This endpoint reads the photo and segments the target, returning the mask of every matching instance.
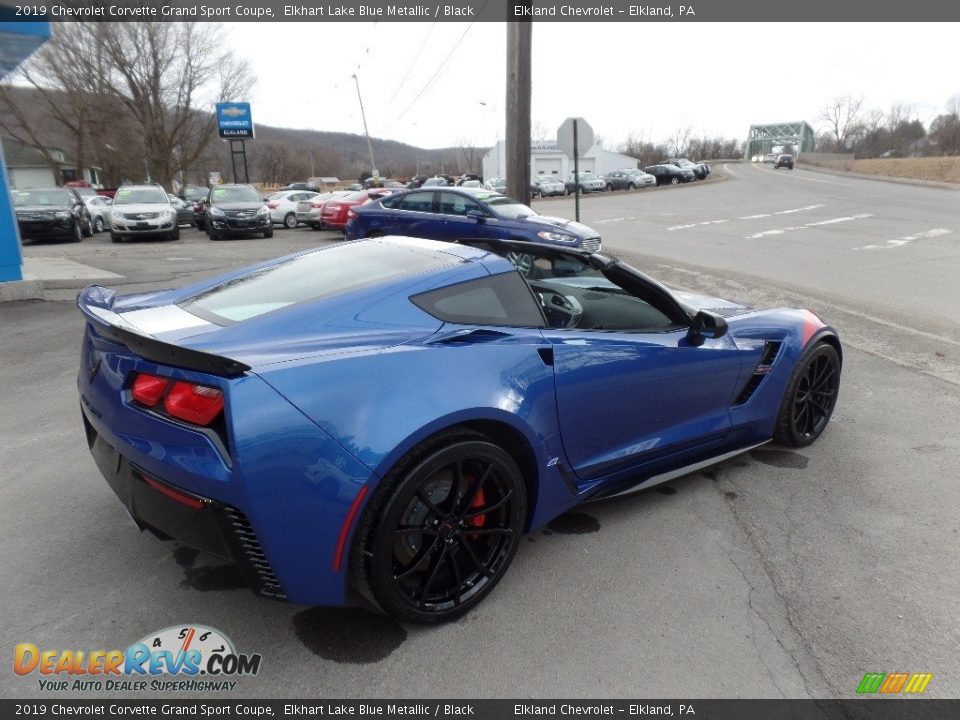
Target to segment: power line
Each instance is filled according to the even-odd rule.
[[[431,86],[434,81],[439,75],[446,65],[450,58],[458,48],[467,34],[476,22],[474,19],[467,27],[454,46],[435,72],[421,90],[406,108],[395,118],[394,123],[398,122]],[[486,2],[477,14],[482,16],[487,3]]]
[[[430,37],[436,25],[436,21],[431,25],[416,55],[411,63],[393,95],[388,102],[387,106],[389,107],[393,103],[399,92],[401,90],[425,48]]]

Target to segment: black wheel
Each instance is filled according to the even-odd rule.
[[[363,552],[358,554],[368,586],[378,604],[388,614],[403,621],[425,624],[439,623],[455,619],[474,607],[495,587],[511,563],[524,528],[526,513],[526,496],[522,476],[514,460],[504,450],[478,435],[449,439],[446,444],[404,467],[403,461],[379,509],[374,506],[371,521],[362,532]]]
[[[629,183],[627,187],[628,190],[634,190],[636,189],[636,185],[633,183]]]
[[[171,241],[176,241],[180,239],[180,233],[179,226],[175,226],[173,231],[167,235],[167,239]]]
[[[200,231],[206,231],[207,229],[206,223],[201,221],[197,221],[195,227]]]
[[[112,244],[113,243],[120,243],[122,240],[122,236],[112,231],[111,231],[110,235]]]
[[[612,184],[607,184],[606,187],[606,191],[611,192],[615,189],[614,188]]]
[[[84,237],[92,237],[94,233],[93,223],[91,218],[88,216],[82,228],[82,233]]]
[[[218,241],[223,239],[223,234],[219,231],[215,229],[211,226],[207,226],[207,231],[208,237],[213,241]]]
[[[681,180],[678,176],[674,176],[670,178],[670,182],[672,185],[676,185],[680,184]]]
[[[72,242],[81,242],[84,234],[82,229],[80,220],[78,218],[74,223],[72,228],[71,239]]]
[[[271,226],[269,229],[264,231],[262,236],[266,239],[272,238],[274,233],[273,234],[273,229]]]
[[[829,344],[822,342],[809,349],[798,363],[792,374],[779,410],[773,439],[780,444],[797,447],[809,445],[817,439],[828,424],[836,403],[839,387],[841,364],[837,351]]]
[[[98,233],[102,232],[105,228],[104,222],[102,217],[98,216],[94,222],[94,232]]]
[[[284,218],[283,223],[284,227],[288,229],[293,229],[297,227],[298,223],[297,216],[292,212],[287,214]]]

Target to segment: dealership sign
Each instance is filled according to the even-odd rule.
[[[219,137],[226,139],[254,139],[254,131],[250,103],[242,102],[216,103],[216,112]]]

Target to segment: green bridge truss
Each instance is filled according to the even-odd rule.
[[[799,152],[812,152],[814,148],[815,135],[812,127],[806,121],[797,121],[771,124],[751,125],[745,146],[744,159],[749,160],[752,156],[769,154],[773,147],[791,145]]]

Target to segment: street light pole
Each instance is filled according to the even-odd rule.
[[[352,77],[355,81],[364,129],[367,142],[371,165],[371,170],[372,174],[375,178],[379,176],[374,159],[371,140],[369,134],[361,95],[359,85],[358,76],[354,73]]]

